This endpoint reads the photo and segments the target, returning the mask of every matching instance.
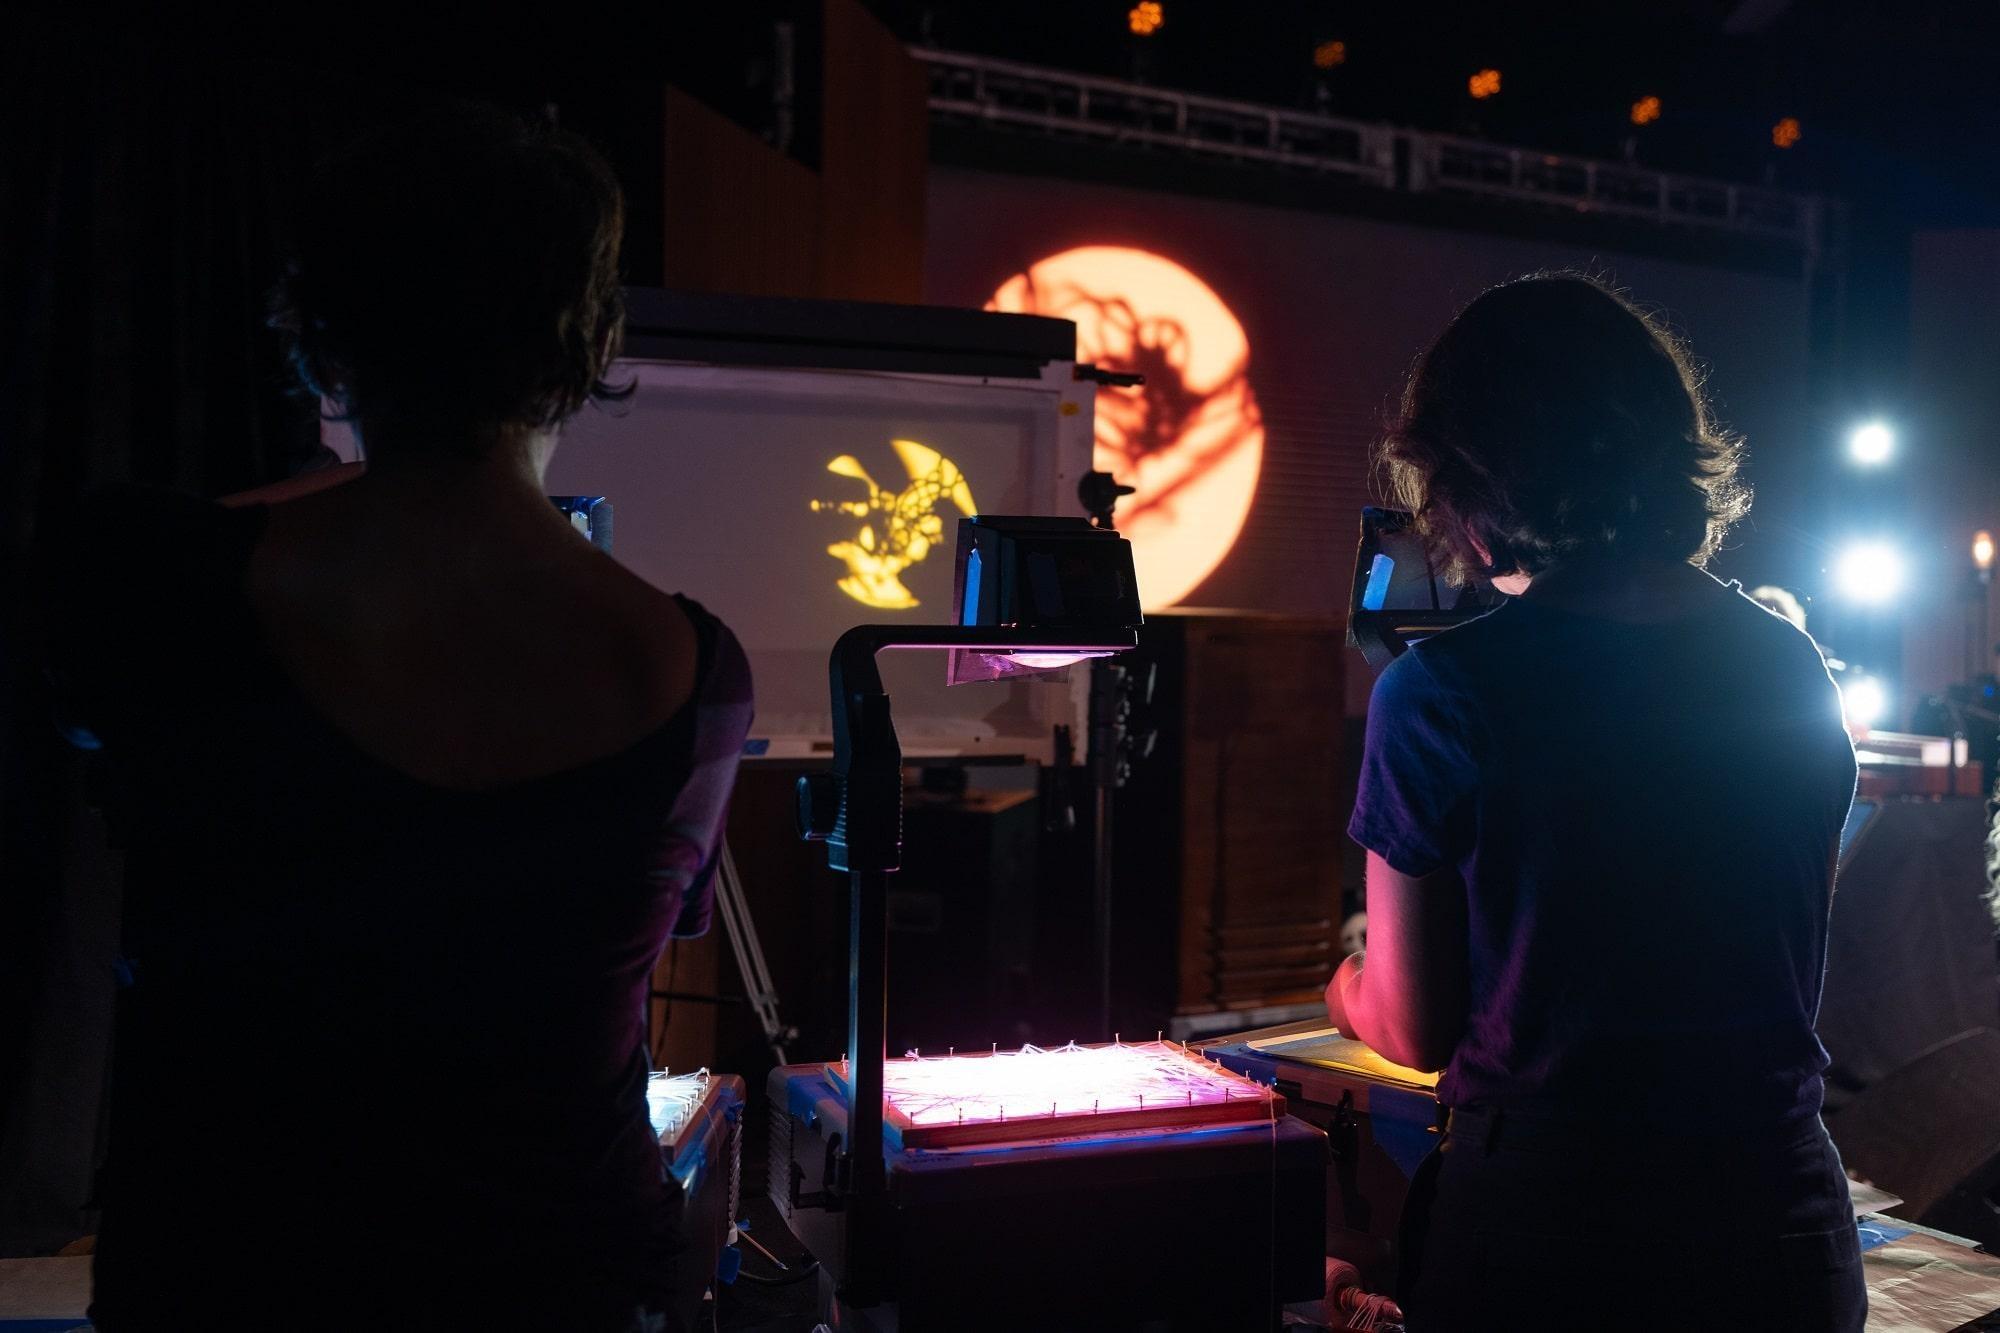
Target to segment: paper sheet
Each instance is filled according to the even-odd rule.
[[[1973,1251],[1917,1232],[1862,1254],[1870,1307],[1866,1328],[1871,1333],[1940,1333],[2000,1309],[2000,1258]]]

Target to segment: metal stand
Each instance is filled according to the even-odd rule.
[[[1152,728],[1136,734],[1131,726],[1134,705],[1150,706],[1155,676],[1150,663],[1135,676],[1134,670],[1103,659],[1093,660],[1089,702],[1089,767],[1094,797],[1094,845],[1093,880],[1094,936],[1099,987],[1098,1012],[1100,1036],[1107,1039],[1116,1034],[1113,993],[1113,898],[1115,886],[1114,814],[1116,791],[1127,783],[1134,761],[1150,755],[1157,737]]]
[[[788,1064],[787,1045],[797,1037],[797,1029],[784,1023],[779,1014],[777,994],[729,845],[723,842],[717,871],[716,902],[750,1004],[777,1065]]]
[[[766,1041],[778,1065],[788,1064],[787,1045],[798,1038],[798,1029],[781,1021],[778,1006],[778,997],[730,849],[725,841],[720,848],[715,891],[716,901],[745,991],[743,996],[650,989],[649,999],[717,1005],[747,1003],[755,1014]],[[647,1023],[647,1050],[654,1051],[656,1038],[649,1009]]]
[[[1114,822],[1115,791],[1127,782],[1135,746],[1129,728],[1134,688],[1129,670],[1102,658],[1091,662],[1088,726],[1089,765],[1094,798],[1093,927],[1098,979],[1098,1027],[1101,1038],[1116,1035],[1113,1007],[1113,901],[1115,881]],[[1134,487],[1120,484],[1110,472],[1090,471],[1078,483],[1078,497],[1095,528],[1115,532],[1114,511],[1118,499],[1136,492]],[[1100,376],[1100,382],[1143,383],[1143,376]],[[1149,666],[1143,690],[1143,701],[1150,704],[1153,676]],[[1139,747],[1143,754],[1150,754],[1154,738],[1150,733]]]

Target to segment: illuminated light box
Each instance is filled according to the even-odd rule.
[[[741,1077],[712,1074],[705,1068],[687,1074],[651,1073],[646,1086],[648,1117],[659,1147],[661,1168],[682,1197],[676,1227],[690,1254],[698,1257],[688,1272],[716,1272],[741,1212],[741,1157],[745,1086]]]
[[[1093,465],[1136,489],[1116,510],[1117,528],[1131,541],[1145,610],[1177,605],[1223,562],[1244,526],[1257,488],[1264,450],[1264,421],[1249,379],[1251,348],[1243,326],[1224,300],[1195,273],[1166,257],[1130,247],[1088,246],[1049,255],[1003,283],[988,301],[988,310],[1037,314],[1073,320],[1077,327],[1077,357],[1108,370],[1144,374],[1143,386],[1108,389],[1098,398]]]
[[[1081,1045],[962,1055],[912,1056],[886,1062],[884,1127],[893,1147],[938,1148],[1130,1130],[1170,1130],[1227,1123],[1272,1121],[1285,1115],[1285,1100],[1270,1088],[1215,1065],[1180,1046],[1160,1041],[1135,1044]],[[844,1061],[827,1066],[832,1079],[845,1091]]]

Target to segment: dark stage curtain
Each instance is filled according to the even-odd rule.
[[[287,217],[315,160],[363,131],[453,99],[483,100],[528,116],[549,109],[607,153],[627,189],[626,280],[660,281],[663,55],[706,59],[669,8],[632,18],[611,43],[597,27],[567,16],[548,32],[486,23],[474,34],[452,13],[375,26],[329,10],[266,15],[173,5],[151,14],[29,2],[0,19],[0,1255],[42,1252],[92,1229],[87,1200],[97,1152],[116,949],[118,868],[87,800],[88,766],[55,734],[41,693],[30,626],[27,560],[38,532],[91,521],[78,502],[93,484],[131,480],[216,497],[291,475],[316,458],[319,432],[313,406],[290,394],[276,339],[264,326],[265,295],[280,273]],[[437,311],[440,336],[449,336],[451,311]]]
[[[36,1253],[90,1230],[86,1205],[108,1054],[119,878],[84,796],[85,767],[55,733],[39,693],[25,559],[38,531],[91,521],[78,498],[95,483],[130,479],[215,496],[290,474],[318,447],[312,408],[287,394],[275,341],[262,326],[263,296],[279,270],[280,228],[292,189],[344,118],[313,81],[274,65],[239,66],[204,57],[189,41],[9,18],[5,140],[0,142],[0,514],[0,1254]]]

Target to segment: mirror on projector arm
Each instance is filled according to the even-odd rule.
[[[1024,380],[699,365],[625,359],[608,378],[638,386],[627,402],[588,407],[567,425],[545,481],[551,493],[609,497],[617,512],[616,559],[665,591],[686,592],[729,623],[749,653],[759,705],[753,734],[775,758],[829,753],[832,734],[826,683],[828,645],[857,622],[951,623],[954,619],[955,526],[978,512],[1075,515],[1075,484],[1090,465],[1087,389],[1067,374]],[[885,661],[897,703],[899,730],[911,755],[998,754],[1048,759],[1053,725],[1073,722],[1083,700],[1077,681],[1069,691],[1025,681],[977,691],[949,691],[934,659]]]
[[[1360,650],[1371,668],[1378,672],[1415,642],[1484,613],[1497,603],[1499,596],[1484,580],[1453,588],[1434,570],[1409,512],[1369,506],[1361,511],[1360,537],[1350,595],[1348,644]]]

